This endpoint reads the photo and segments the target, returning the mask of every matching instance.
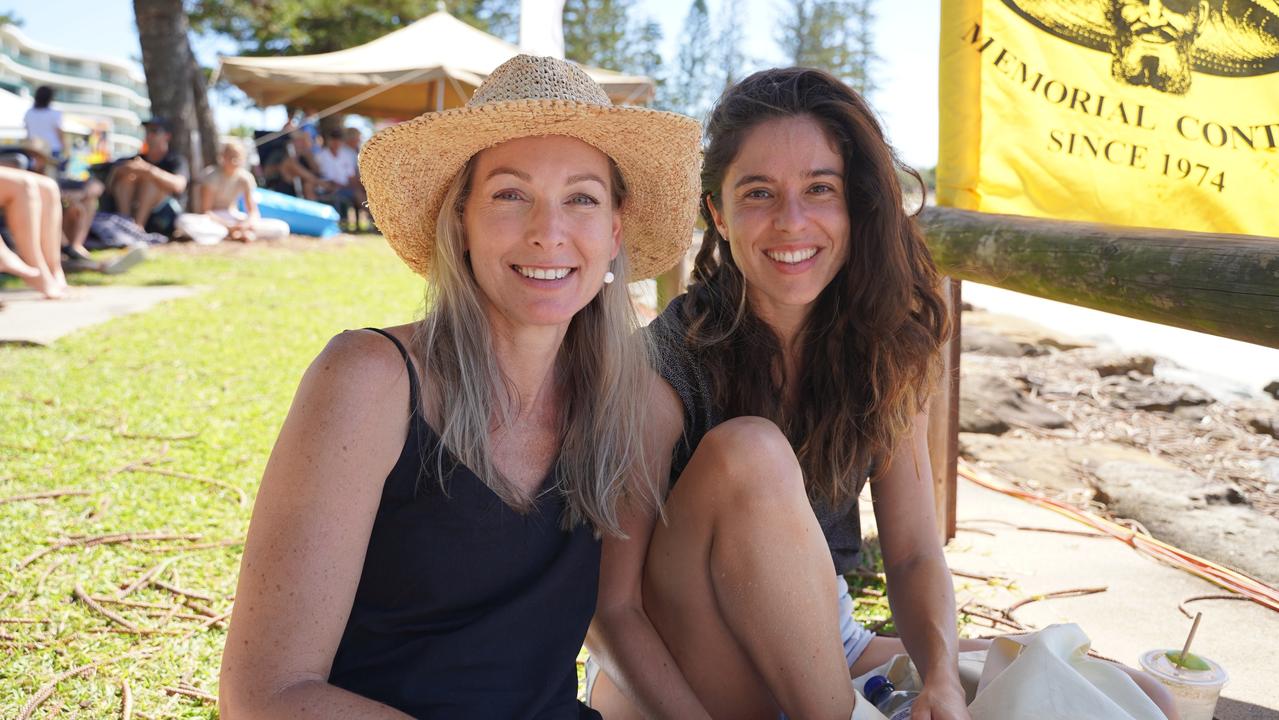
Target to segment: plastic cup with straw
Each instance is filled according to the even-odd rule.
[[[1190,653],[1190,648],[1204,615],[1200,612],[1196,616],[1182,649],[1152,650],[1143,654],[1140,658],[1141,667],[1168,688],[1183,720],[1213,720],[1214,712],[1221,690],[1228,680],[1227,674],[1219,664],[1207,658]]]

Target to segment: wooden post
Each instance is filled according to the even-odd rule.
[[[943,544],[954,537],[956,524],[958,439],[960,353],[961,291],[961,281],[953,278],[945,278],[942,289],[953,326],[952,338],[941,349],[942,374],[929,405],[928,441],[938,530]]]
[[[937,266],[949,276],[1144,320],[1277,348],[1279,347],[1279,239],[1130,227],[971,212],[951,208],[928,207],[920,221]]]

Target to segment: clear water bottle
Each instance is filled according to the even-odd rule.
[[[919,693],[912,691],[898,691],[893,684],[886,676],[876,675],[868,679],[864,685],[863,694],[879,711],[893,720],[909,720],[912,706]]]

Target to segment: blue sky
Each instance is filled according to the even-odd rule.
[[[879,0],[875,33],[876,51],[884,59],[877,69],[878,90],[870,99],[887,126],[890,137],[905,161],[922,167],[935,165],[937,152],[937,67],[940,0]],[[22,32],[35,41],[59,48],[123,58],[136,58],[140,56],[131,0],[11,0],[12,11],[24,21]],[[755,69],[783,62],[773,34],[787,0],[743,0],[744,51]],[[674,59],[678,51],[679,33],[691,0],[637,0],[638,13],[652,17],[662,24],[667,47],[663,57]],[[242,123],[271,127],[283,121],[282,111],[241,113],[219,106],[219,123],[227,126]],[[214,42],[197,43],[196,51],[202,61],[211,65],[218,51],[232,52],[235,48]],[[708,0],[713,19],[722,0]]]

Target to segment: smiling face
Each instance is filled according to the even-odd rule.
[[[463,223],[471,269],[484,297],[492,319],[511,328],[558,325],[564,331],[574,314],[586,306],[603,287],[603,277],[621,247],[621,215],[614,205],[610,159],[605,154],[581,141],[560,135],[517,139],[483,150],[474,160],[469,190],[463,206]]]
[[[776,328],[805,318],[817,298],[844,265],[849,251],[849,218],[844,189],[844,161],[824,130],[812,116],[805,115],[764,121],[747,132],[736,156],[727,169],[720,192],[720,207],[710,206],[719,233],[728,240],[734,260],[744,277],[754,311]]]

